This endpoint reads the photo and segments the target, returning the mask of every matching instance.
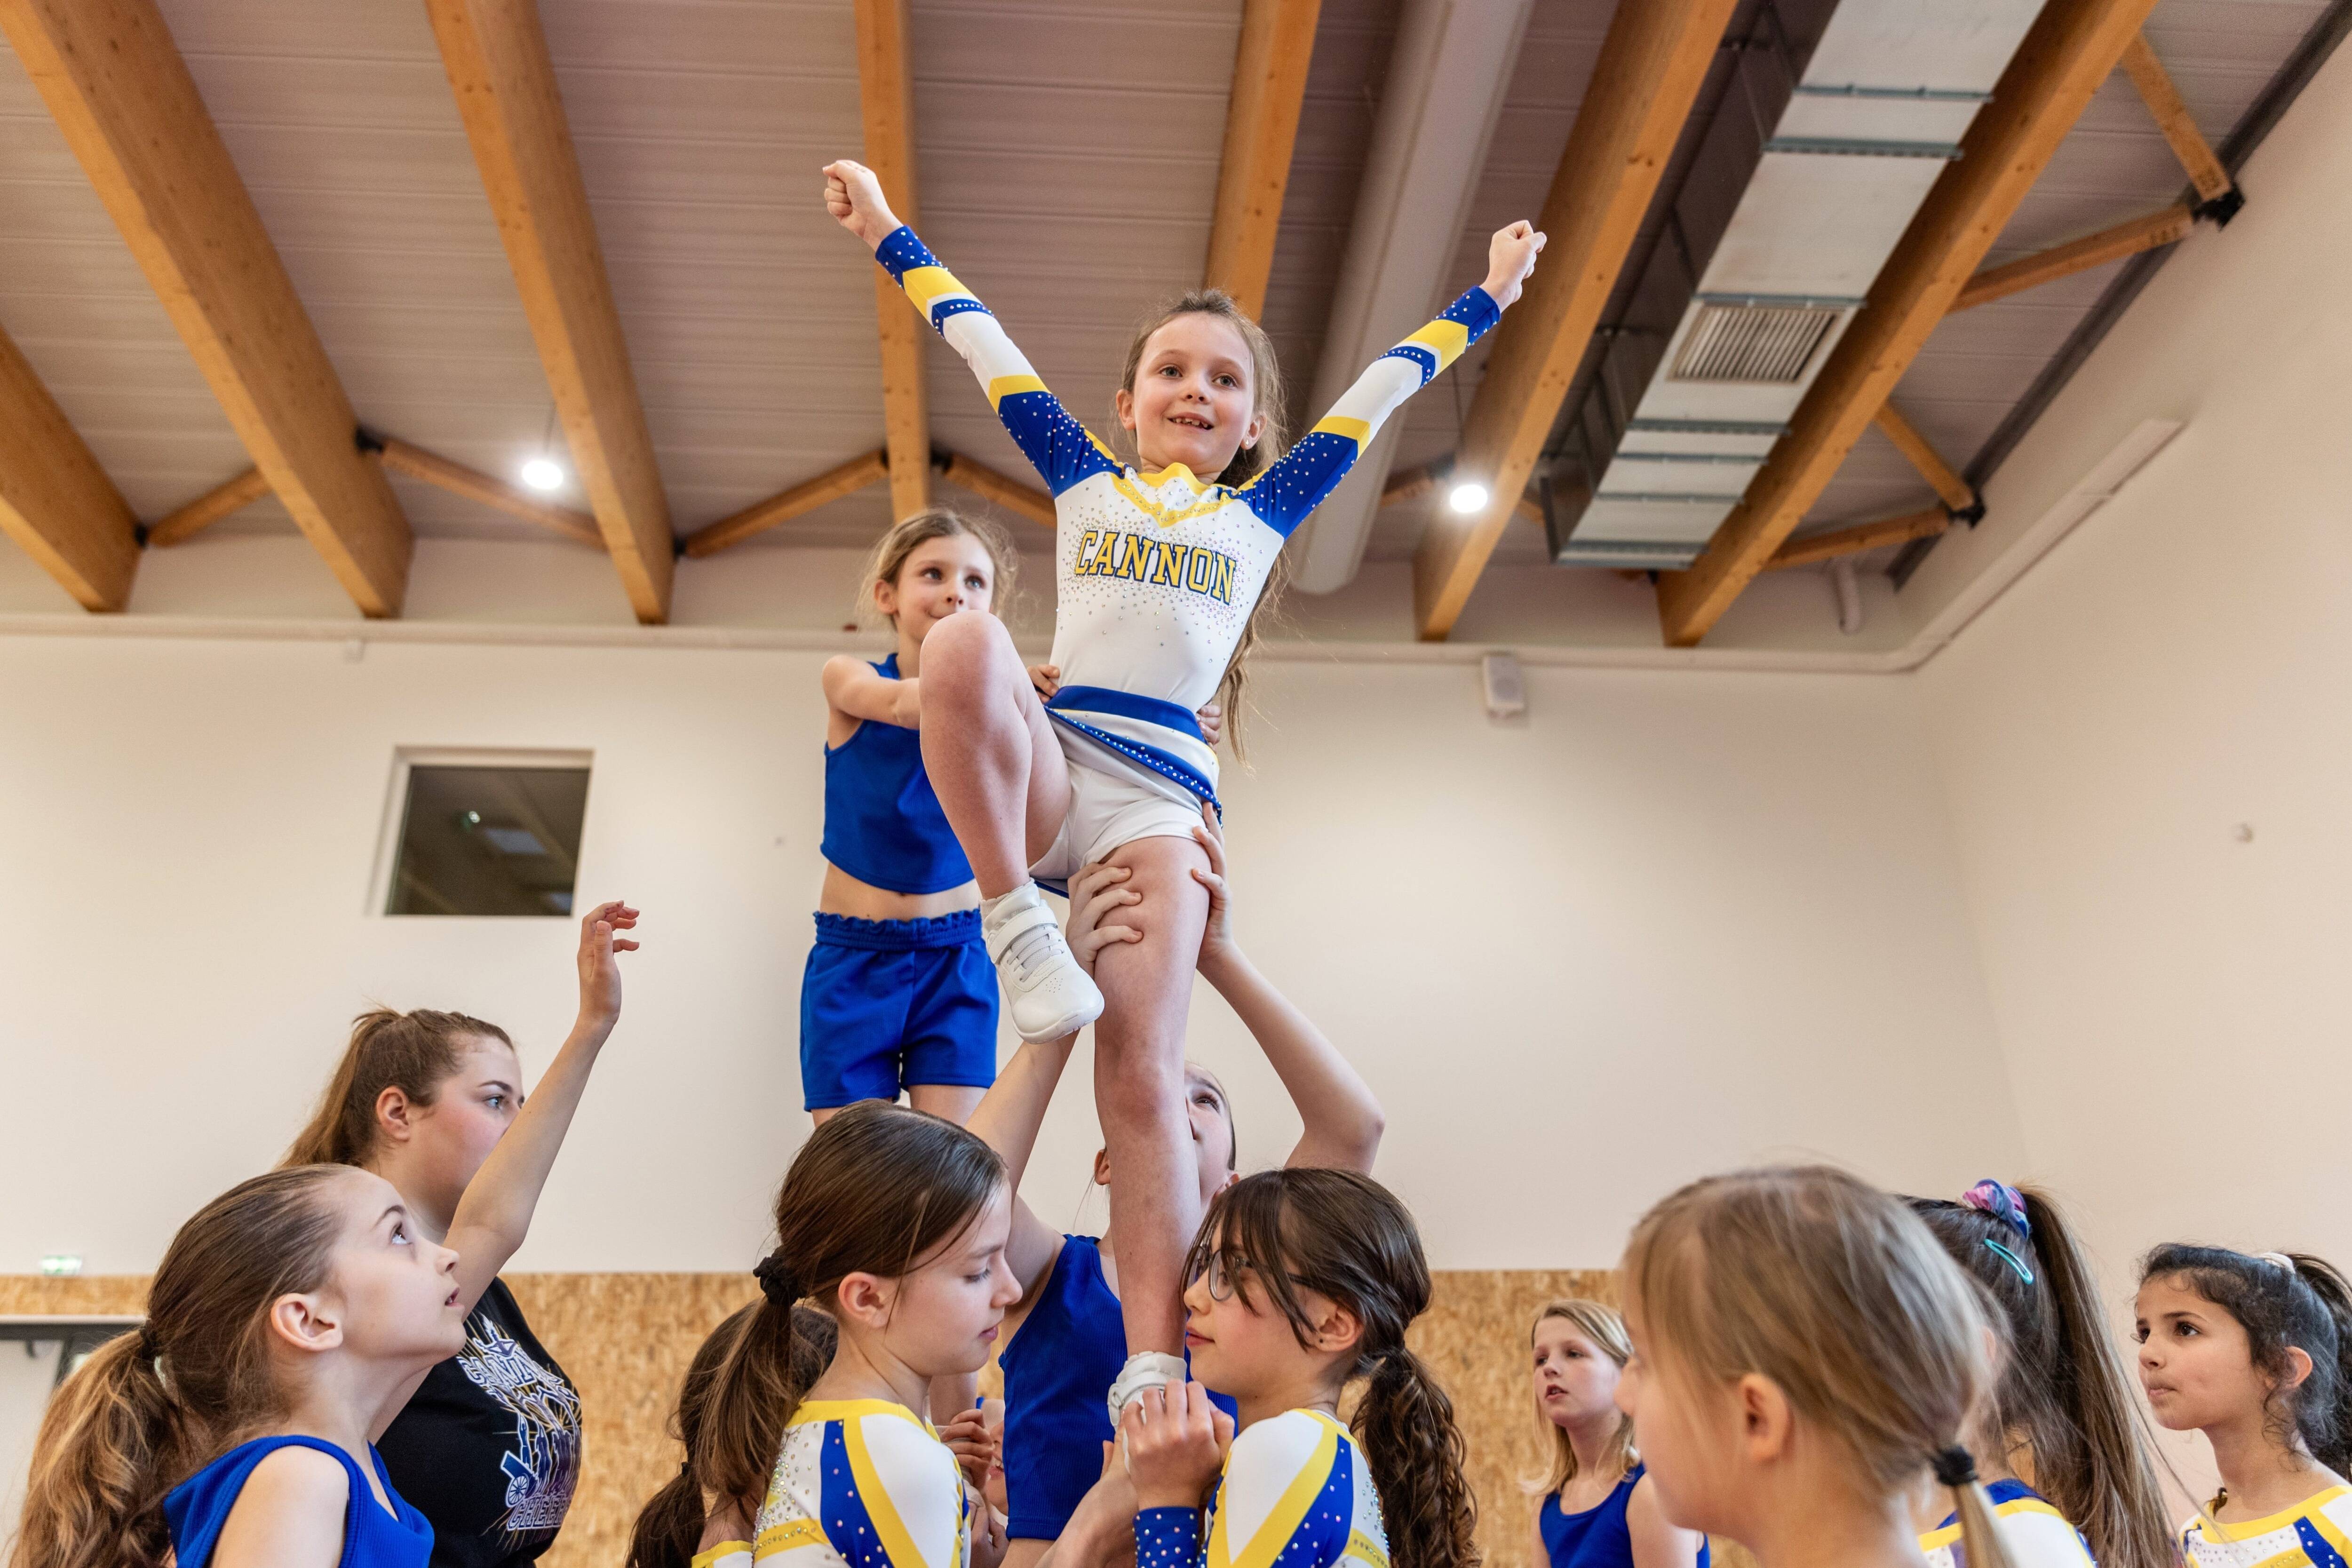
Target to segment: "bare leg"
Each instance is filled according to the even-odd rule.
[[[1095,1033],[1097,1099],[1111,1170],[1110,1237],[1118,1261],[1122,1314],[1130,1355],[1150,1351],[1181,1353],[1183,1319],[1181,1266],[1203,1213],[1181,1079],[1189,1002],[1208,909],[1208,892],[1188,873],[1209,868],[1205,852],[1190,838],[1150,837],[1128,844],[1108,856],[1109,863],[1132,868],[1129,889],[1141,894],[1141,903],[1120,917],[1143,930],[1142,941],[1107,947],[1097,958],[1097,977],[1106,1002]]]
[[[921,748],[926,772],[973,871],[982,898],[999,898],[1027,882],[1030,866],[1049,847],[1067,812],[1070,787],[1061,749],[1004,625],[991,614],[953,615],[932,628],[923,643],[920,669]]]
[[[986,1092],[984,1089],[965,1085],[908,1085],[908,1093],[912,1109],[944,1118],[961,1126],[966,1123]]]

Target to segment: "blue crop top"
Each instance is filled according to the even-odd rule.
[[[1102,1472],[1101,1445],[1114,1437],[1103,1396],[1128,1358],[1120,1305],[1104,1276],[1097,1238],[1068,1235],[1038,1298],[1001,1355],[1006,1408],[1003,1438],[1010,1538],[1050,1541],[1061,1536],[1078,1503]],[[1236,1415],[1233,1400],[1213,1392],[1210,1397],[1229,1415]]]
[[[427,1568],[435,1538],[430,1523],[394,1489],[381,1457],[371,1446],[370,1458],[384,1492],[398,1514],[394,1518],[376,1503],[367,1479],[351,1456],[334,1445],[308,1436],[278,1436],[246,1442],[216,1458],[167,1493],[163,1507],[177,1568],[207,1568],[227,1519],[256,1467],[271,1453],[287,1447],[305,1447],[331,1455],[344,1466],[349,1484],[340,1568]]]
[[[872,887],[906,894],[929,894],[958,888],[972,880],[973,873],[949,825],[923,766],[919,730],[868,719],[841,745],[825,749],[825,812],[821,850],[827,862]],[[887,679],[899,679],[895,652],[872,667]]]
[[[1558,1492],[1548,1494],[1542,1503],[1538,1524],[1551,1568],[1633,1568],[1633,1559],[1626,1512],[1633,1491],[1643,1474],[1643,1467],[1636,1464],[1598,1506],[1572,1515],[1562,1511]],[[1708,1568],[1711,1549],[1703,1536],[1695,1568]]]

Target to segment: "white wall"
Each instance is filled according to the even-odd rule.
[[[2251,1249],[2306,1248],[2352,1261],[2352,1152],[2343,1128],[2351,1079],[2343,979],[2352,942],[2352,417],[2345,381],[2352,358],[2352,52],[2338,53],[2244,172],[2249,205],[2230,228],[2190,238],[2004,468],[1987,496],[1995,512],[2031,521],[2141,418],[2185,419],[2184,434],[1921,672],[1920,682],[1958,838],[1962,878],[2025,1128],[2032,1166],[2084,1210],[2122,1290],[2133,1256],[2158,1240],[2198,1237]]]
[[[272,1159],[302,1118],[354,1012],[372,1002],[460,1007],[512,1026],[535,1071],[570,1018],[568,921],[383,920],[364,904],[395,746],[551,746],[594,751],[580,892],[640,902],[647,947],[628,960],[629,1003],[519,1267],[562,1269],[737,1268],[756,1255],[773,1184],[805,1129],[796,1088],[796,995],[816,877],[821,777],[816,651],[371,644],[355,663],[338,642],[0,637],[0,873],[16,916],[0,952],[0,1062],[9,1105],[0,1162],[0,1270],[75,1252],[94,1273],[145,1269],[200,1200]],[[1639,1208],[1686,1176],[1773,1152],[1825,1151],[1891,1183],[1937,1192],[2014,1163],[2022,1150],[2004,1082],[1951,1068],[1995,1048],[1927,746],[1906,683],[1890,678],[1529,668],[1529,720],[1490,724],[1471,667],[1267,661],[1253,771],[1229,776],[1230,822],[1246,944],[1360,1061],[1391,1115],[1381,1173],[1416,1204],[1441,1266],[1605,1265]],[[1195,1047],[1236,1089],[1246,1163],[1277,1161],[1296,1130],[1221,1003],[1202,999]],[[1029,1194],[1049,1217],[1073,1215],[1095,1140],[1083,1064],[1062,1096]]]

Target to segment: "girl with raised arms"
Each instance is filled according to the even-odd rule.
[[[2095,1272],[2061,1212],[2045,1194],[1990,1179],[1975,1184],[1955,1202],[1914,1197],[1908,1202],[1952,1258],[1998,1308],[2006,1350],[1995,1394],[1969,1441],[2006,1542],[2021,1568],[2170,1568],[2176,1556],[2157,1479],[2143,1444],[2126,1372],[2100,1300]],[[1916,1515],[1930,1568],[1957,1568],[1958,1522],[1936,1500]]]
[[[1119,1264],[1114,1247],[1091,1237],[1061,1234],[1016,1200],[1006,1257],[1024,1294],[1007,1318],[1002,1358],[1006,1411],[1003,1440],[1011,1542],[1005,1568],[1031,1568],[1065,1530],[1101,1469],[1101,1447],[1115,1436],[1099,1392],[1123,1363]],[[1288,1092],[1301,1120],[1301,1136],[1285,1163],[1370,1172],[1383,1132],[1382,1111],[1369,1088],[1322,1033],[1265,979],[1234,941],[1223,837],[1213,813],[1204,808],[1194,831],[1211,867],[1194,874],[1210,894],[1211,910],[1198,961],[1199,973],[1234,1007]],[[1022,1047],[970,1123],[1003,1156],[1016,1190],[1076,1038]],[[1127,886],[1130,871],[1095,865],[1073,882],[1072,940],[1084,963],[1110,944],[1138,941],[1155,911]],[[1187,1063],[1186,1091],[1194,1179],[1203,1205],[1238,1179],[1234,1114],[1223,1085],[1204,1068]],[[1108,1185],[1115,1174],[1107,1151],[1097,1155],[1095,1181]]]
[[[2180,1531],[2190,1568],[2343,1568],[2352,1561],[2352,1300],[2345,1277],[2318,1257],[2283,1253],[2244,1254],[2220,1247],[2177,1244],[2158,1247],[2145,1258],[2136,1309],[2139,1378],[2156,1420],[2168,1430],[2202,1432],[2210,1445],[2221,1489]]]
[[[456,1012],[376,1010],[362,1016],[312,1118],[281,1163],[357,1165],[396,1188],[415,1237],[456,1247],[465,1342],[453,1356],[420,1374],[371,1428],[394,1481],[431,1522],[435,1568],[515,1568],[536,1560],[554,1543],[577,1483],[583,1420],[580,1398],[569,1379],[535,1336],[499,1272],[524,1242],[537,1203],[623,1002],[617,953],[634,950],[639,910],[614,900],[584,916],[575,962],[580,1007],[572,1031],[526,1100],[518,1053],[502,1027]]]
[[[1550,1568],[1708,1568],[1709,1550],[1705,1535],[1677,1528],[1664,1519],[1637,1449],[1633,1421],[1616,1405],[1616,1390],[1632,1352],[1622,1317],[1607,1304],[1586,1298],[1550,1301],[1539,1310],[1529,1334],[1536,1403],[1555,1456],[1535,1510],[1530,1563],[1549,1563]]]
[[[1215,802],[1218,763],[1192,716],[1214,694],[1232,722],[1239,664],[1266,580],[1286,539],[1342,477],[1393,410],[1491,328],[1518,294],[1545,237],[1522,221],[1493,237],[1487,278],[1369,368],[1329,415],[1285,456],[1277,367],[1265,334],[1221,291],[1187,294],[1135,340],[1117,398],[1119,423],[1133,437],[1139,466],[1125,465],[1063,408],[982,303],[894,216],[871,170],[844,160],[826,167],[826,203],[971,366],[1001,420],[1045,481],[1058,510],[1054,696],[1042,704],[1003,627],[984,617],[949,620],[926,646],[922,735],[928,773],[980,885],[984,937],[1024,1040],[1052,1041],[1097,1017],[1097,1105],[1118,1180],[1109,1224],[1129,1284],[1121,1301],[1129,1360],[1110,1394],[1114,1412],[1138,1389],[1180,1379],[1181,1249],[1199,1220],[1182,1085],[1186,1008],[1207,898],[1187,874],[1203,864],[1190,835],[1202,802]],[[1101,991],[1073,956],[1031,879],[1056,884],[1097,860],[1124,866],[1159,915],[1145,938],[1104,960]]]

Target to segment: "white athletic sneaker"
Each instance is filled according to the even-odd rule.
[[[1112,1424],[1116,1431],[1127,1404],[1148,1388],[1160,1387],[1172,1383],[1181,1386],[1189,1380],[1189,1369],[1182,1356],[1147,1351],[1130,1356],[1109,1391],[1108,1402]]]
[[[1072,1033],[1098,1017],[1104,1007],[1101,993],[1078,963],[1052,912],[1034,883],[982,904],[984,942],[1000,975],[1016,1033],[1027,1043],[1045,1043]]]

